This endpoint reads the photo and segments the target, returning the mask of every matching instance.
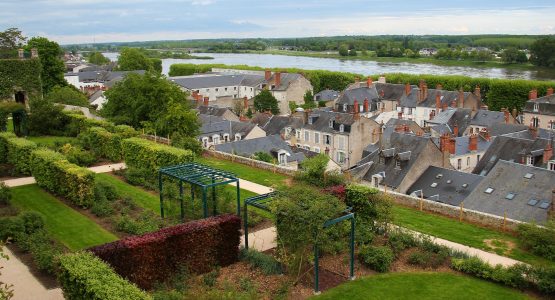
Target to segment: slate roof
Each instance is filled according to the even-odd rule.
[[[392,118],[383,126],[382,137],[382,143],[387,144],[389,144],[390,138],[392,134],[392,133],[396,132],[396,128],[401,125],[405,125],[409,126],[409,131],[411,127],[414,128],[420,128],[420,126],[415,122],[411,120],[409,120]],[[372,149],[371,145],[369,145],[366,149],[371,150]],[[368,154],[373,151],[369,151],[371,152],[367,152],[367,155]],[[415,132],[410,131],[414,134]]]
[[[485,127],[490,127],[494,124],[505,123],[504,114],[504,112],[497,111],[483,110],[478,110],[472,119],[471,118],[470,124],[473,125]]]
[[[456,140],[455,155],[460,156],[458,155],[463,155],[467,154],[471,152],[468,147],[469,143],[469,138],[468,136],[465,136],[461,137],[456,137],[455,140]],[[492,142],[491,140],[489,141],[478,135],[477,140],[477,152],[484,152],[488,149]]]
[[[272,90],[286,90],[292,82],[302,77],[303,76],[297,73],[286,73],[282,72],[280,76],[280,85],[273,88]],[[275,73],[272,73],[272,75],[269,81],[274,81],[275,79]],[[264,80],[264,76],[262,76],[263,81]]]
[[[108,71],[102,70],[100,71],[82,71],[77,73],[79,78],[79,82],[107,82],[113,80],[117,78],[122,78],[129,73],[144,74],[145,72],[144,70],[130,71]]]
[[[200,114],[217,116],[222,117],[227,111],[231,111],[227,108],[221,108],[217,106],[200,106],[199,105],[198,110]]]
[[[378,83],[374,83],[376,91],[380,97],[380,99],[389,100],[399,100],[404,94],[405,90],[405,86],[406,85],[402,84],[382,83],[376,82]],[[381,96],[383,91],[383,97]]]
[[[340,92],[334,90],[326,89],[321,91],[320,92],[315,94],[314,97],[315,101],[331,101],[335,100],[339,97],[340,93]]]
[[[336,104],[341,105],[347,104],[348,105],[354,105],[354,100],[356,99],[359,105],[363,105],[365,99],[368,99],[370,103],[370,111],[375,111],[377,107],[376,102],[377,104],[379,96],[374,86],[370,88],[364,87],[345,90],[341,95]]]
[[[436,94],[439,92],[441,96],[441,105],[446,105],[450,108],[452,101],[457,101],[459,96],[459,91],[452,91],[433,89],[428,89],[427,96],[424,100],[419,102],[418,96],[419,94],[419,89],[420,88],[416,87],[411,89],[411,93],[408,95],[403,94],[399,101],[401,107],[427,107],[431,108],[436,107]],[[464,92],[464,98],[466,102],[469,97],[475,97],[475,95],[469,92]]]
[[[93,102],[103,95],[104,91],[100,90],[98,90],[92,94],[89,98],[89,103],[92,103]]]
[[[234,153],[242,156],[249,157],[258,152],[264,152],[273,155],[275,158],[278,150],[284,150],[292,155],[288,157],[288,161],[296,161],[305,155],[294,155],[294,154],[290,146],[284,141],[283,141],[279,135],[268,135],[270,136],[238,141],[215,145],[215,150],[230,153]]]
[[[552,200],[552,191],[555,186],[555,172],[542,168],[532,167],[502,160],[499,160],[495,166],[467,198],[464,203],[464,207],[470,209],[501,216],[506,212],[508,218],[514,219],[527,222],[533,221],[542,222],[546,220],[548,211],[551,207],[548,205],[553,205]],[[506,198],[509,193],[515,194],[514,198],[510,200]],[[488,187],[494,190],[489,194],[484,192]],[[546,209],[539,207],[545,202],[547,206]],[[527,179],[525,174],[531,174],[531,178]],[[533,202],[529,202],[537,199],[537,203]]]
[[[170,77],[169,80],[187,89],[192,90],[196,89],[217,87],[236,86],[248,86],[255,87],[263,82],[264,82],[264,76],[245,74],[212,74],[208,75],[196,75],[190,76]]]
[[[534,100],[527,101],[523,110],[525,112],[536,114],[548,115],[555,116],[555,93],[554,95],[546,96],[538,98]],[[535,103],[537,103],[539,107],[537,112],[535,112],[533,108]]]
[[[436,128],[435,130],[441,133],[448,129],[452,133],[456,124],[458,127],[459,136],[461,136],[469,125],[471,121],[471,109],[461,108],[449,108],[442,111],[431,120],[425,122],[432,128],[436,125],[447,125],[445,126]]]
[[[203,137],[207,136],[210,137],[215,134],[223,135],[225,133],[229,134],[231,139],[233,140],[236,133],[238,133],[243,137],[252,131],[256,124],[240,122],[232,121],[225,120],[220,117],[208,115],[198,115],[201,122],[200,134],[199,137]]]
[[[490,136],[495,137],[495,136],[504,135],[511,133],[524,131],[528,131],[528,126],[519,124],[494,123],[488,128]]]
[[[307,123],[302,127],[309,130],[321,131],[319,132],[339,133],[339,128],[342,123],[344,126],[344,132],[346,133],[350,132],[350,126],[355,123],[355,119],[353,115],[346,113],[332,112],[318,109],[312,112],[309,117],[312,117],[312,124]],[[333,121],[333,127],[329,127],[330,121]]]
[[[388,186],[396,188],[399,186],[405,177],[410,171],[413,165],[417,162],[419,157],[422,153],[429,142],[431,142],[428,137],[421,137],[413,135],[393,132],[389,142],[383,145],[382,150],[377,149],[370,154],[364,157],[356,166],[360,166],[366,163],[373,162],[363,178],[368,181],[371,181],[373,175],[381,172],[385,172],[385,177],[382,183]],[[409,160],[401,162],[401,169],[396,168],[396,154],[407,152],[410,151],[411,155]],[[380,164],[380,155],[386,157]]]
[[[420,198],[421,196],[420,192],[415,191],[423,191],[423,198],[452,205],[457,206],[468,197],[478,184],[482,181],[484,177],[476,174],[468,173],[432,166],[430,166],[407,191],[407,193]],[[436,197],[429,198],[432,196]]]
[[[474,174],[487,175],[494,167],[499,160],[511,161],[516,162],[521,162],[523,154],[526,155],[537,151],[543,154],[543,150],[547,144],[549,140],[541,139],[532,140],[530,139],[517,138],[508,136],[498,136],[493,141],[478,163],[473,171]],[[541,157],[535,159],[535,164],[539,166],[543,163]]]

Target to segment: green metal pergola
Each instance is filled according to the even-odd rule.
[[[243,207],[244,229],[245,250],[249,248],[248,241],[248,206],[250,205],[265,211],[270,212],[270,210],[266,203],[273,201],[271,200],[278,195],[278,192],[272,192],[270,193],[257,195],[246,199]],[[322,229],[324,229],[346,220],[350,220],[351,224],[350,237],[350,273],[349,280],[355,280],[354,271],[354,259],[355,225],[355,221],[354,214],[351,207],[349,207],[341,213],[342,215],[336,218],[324,222]],[[319,295],[319,249],[318,245],[314,245],[314,274],[315,278],[314,285],[314,293]]]
[[[217,215],[216,194],[216,186],[225,185],[236,182],[237,208],[237,215],[240,216],[240,191],[239,180],[234,173],[212,168],[203,164],[193,163],[187,163],[185,164],[162,168],[159,171],[160,206],[161,212],[161,217],[164,218],[164,210],[163,183],[164,176],[179,180],[179,184],[180,216],[183,223],[185,216],[184,191],[184,183],[189,183],[191,192],[191,203],[193,203],[195,198],[195,187],[200,187],[202,190],[203,214],[204,218],[208,217],[207,189],[212,188],[213,214]]]

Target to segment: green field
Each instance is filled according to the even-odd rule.
[[[40,136],[36,137],[34,136],[30,136],[26,138],[34,142],[40,146],[42,146],[50,148],[55,148],[56,144],[64,144],[68,143],[73,144],[78,139],[74,137],[54,136]]]
[[[518,239],[513,235],[467,223],[458,221],[454,219],[419,211],[415,209],[394,205],[393,208],[393,216],[395,224],[403,227],[440,238],[472,247],[481,249],[492,252],[524,262],[537,265],[550,265],[555,266],[555,263],[525,251],[519,245]],[[485,240],[497,240],[497,242],[486,244]]]
[[[113,241],[118,239],[116,236],[101,227],[92,220],[63,203],[59,200],[36,185],[29,185],[11,189],[13,197],[11,204],[23,211],[35,211],[41,213],[45,218],[45,224],[48,231],[53,237],[72,251],[84,249],[93,246]]]
[[[517,299],[533,299],[518,291],[489,282],[467,276],[448,273],[436,273],[419,272],[415,273],[391,273],[366,277],[350,282],[345,283],[335,288],[329,290],[323,293],[319,296],[313,297],[313,299],[347,299],[351,300],[360,299],[405,299],[409,300],[430,299],[486,299],[491,300],[498,299],[502,300]]]

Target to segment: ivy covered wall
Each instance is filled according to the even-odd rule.
[[[41,79],[40,76],[41,70],[40,59],[0,59],[0,101],[5,100],[11,100],[15,91],[18,90],[25,91],[30,102],[34,99],[42,97]]]

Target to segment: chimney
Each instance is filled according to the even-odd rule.
[[[449,150],[450,154],[454,155],[456,152],[456,139],[454,138],[449,138]]]
[[[537,138],[538,128],[531,125],[529,128],[532,139],[535,140]]]
[[[406,124],[404,124],[403,127],[405,133],[409,133],[410,131],[410,129],[408,125]]]
[[[451,102],[451,106],[452,108],[456,108],[457,107],[457,103],[456,100],[452,100]]]
[[[354,107],[353,106],[353,111],[355,114],[356,116],[359,112],[359,105],[357,100],[356,99],[355,97],[353,105]]]
[[[485,111],[489,110],[488,106],[487,105],[483,105],[479,108],[482,110],[487,110]]]
[[[441,96],[439,92],[437,92],[436,95],[436,110],[439,112],[441,108]]]
[[[373,82],[372,78],[370,77],[368,77],[367,80],[367,87],[370,88],[372,86]]]
[[[484,139],[488,141],[492,140],[491,139],[489,132],[490,131],[486,128],[484,128],[482,132],[483,136]]]
[[[385,97],[385,93],[383,89],[380,91],[380,97],[383,99]]]
[[[508,109],[505,109],[503,110],[504,114],[504,120],[506,124],[509,124],[510,117],[510,113]]]
[[[447,134],[442,134],[440,137],[440,151],[443,152],[444,152],[448,151],[449,135]]]
[[[478,84],[475,88],[475,89],[474,93],[476,97],[480,100],[481,100],[481,92],[480,87]]]
[[[429,120],[433,120],[433,119],[435,116],[435,112],[436,111],[432,110],[429,115]]]
[[[243,99],[243,102],[244,110],[247,111],[249,107],[248,99],[246,95]],[[295,112],[290,112],[293,113]]]
[[[475,134],[473,134],[469,136],[469,140],[468,149],[470,151],[477,151],[478,147],[477,144],[478,136]]]
[[[460,136],[459,135],[459,129],[457,124],[455,124],[453,128],[453,135],[456,137]]]
[[[409,95],[411,91],[411,87],[409,83],[406,83],[405,86],[405,95]]]
[[[395,132],[396,132],[400,133],[404,131],[404,129],[403,125],[399,124],[395,126]]]
[[[516,108],[513,108],[512,112],[512,116],[515,118],[517,118],[518,114],[518,112]]]
[[[363,106],[364,106],[364,112],[369,112],[369,103],[368,98],[365,98]]]
[[[424,83],[423,88],[423,92],[422,97],[423,95],[422,101],[426,99],[428,96],[428,89],[427,84]]]
[[[384,84],[386,83],[386,78],[385,76],[381,76],[378,78],[378,82]]]
[[[547,90],[547,91],[546,95],[548,96],[553,95],[554,91],[555,90],[551,87],[550,86]]]
[[[278,88],[281,84],[281,72],[276,72],[275,75],[275,87]]]
[[[198,94],[196,96],[196,100],[198,108],[200,105],[201,107],[202,97],[203,99],[202,95]]]
[[[20,59],[24,59],[24,49],[20,49],[22,48],[18,49],[18,58]]]
[[[208,106],[209,104],[209,97],[204,97],[204,106]]]
[[[265,69],[265,80],[268,81],[270,80],[271,76],[271,70],[267,69],[266,71]]]
[[[401,111],[402,112],[398,112],[398,119],[401,120],[403,119],[403,112]]]
[[[442,90],[442,84],[437,83],[439,84],[436,85],[436,89],[438,90]]]
[[[460,87],[458,98],[459,104],[458,102],[458,107],[463,108],[464,108],[464,90],[461,88]]]
[[[546,164],[547,164],[549,160],[550,160],[553,155],[553,148],[551,144],[551,141],[549,141],[544,150],[543,157],[543,163]]]
[[[529,100],[533,100],[537,99],[537,91],[536,89],[532,89],[529,93]]]

